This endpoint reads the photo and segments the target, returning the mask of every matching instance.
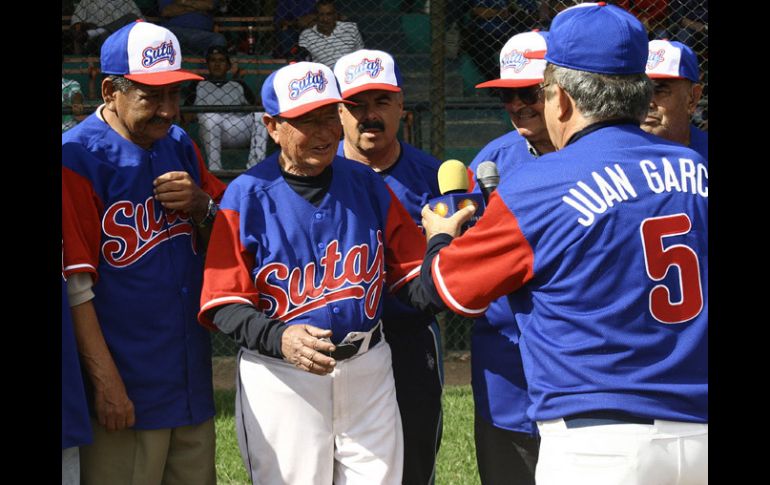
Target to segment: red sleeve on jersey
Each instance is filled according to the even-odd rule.
[[[460,237],[454,239],[450,245],[440,250],[431,267],[432,278],[436,288],[443,301],[453,312],[469,317],[477,317],[483,313],[492,301],[519,288],[533,277],[534,256],[532,248],[522,233],[517,220],[504,203],[497,193],[493,191],[483,215],[476,224]]]
[[[426,242],[425,237],[420,229],[415,223],[407,211],[389,187],[388,191],[391,197],[391,203],[386,224],[385,240],[386,244],[385,256],[387,272],[386,282],[390,291],[395,292],[405,284],[419,275],[420,268],[426,249]]]
[[[216,328],[206,311],[218,306],[234,303],[244,303],[258,307],[259,295],[251,276],[251,270],[254,266],[254,257],[252,253],[242,246],[240,236],[240,214],[234,211],[223,208],[218,214],[213,225],[212,232],[207,251],[201,297],[201,309],[198,315],[199,322],[211,330]]]
[[[206,164],[198,146],[193,140],[192,142],[198,159],[199,169],[201,176],[201,189],[207,193],[218,203],[220,202],[226,188],[226,184],[224,183],[215,176],[207,169]]]
[[[63,264],[63,272],[66,279],[74,273],[83,272],[91,273],[95,283],[98,277],[97,270],[98,265],[101,235],[101,216],[103,212],[103,203],[93,190],[91,183],[85,178],[68,168],[62,166],[62,232],[63,244],[65,248]]]
[[[468,188],[467,192],[469,193],[473,192],[473,191],[475,187],[475,178],[473,173],[469,166],[467,169],[468,180],[469,182],[468,184]]]

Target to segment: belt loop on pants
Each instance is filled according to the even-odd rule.
[[[616,411],[600,410],[581,413],[569,416],[563,418],[565,424],[568,429],[597,426],[620,424],[631,424],[654,425],[654,419],[636,416]]]
[[[351,332],[338,344],[333,352],[327,354],[336,360],[341,361],[366,352],[370,349],[375,347],[380,341],[382,337],[382,322],[380,319],[375,326],[367,332]]]

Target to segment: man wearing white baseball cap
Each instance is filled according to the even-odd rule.
[[[474,320],[471,339],[471,367],[475,409],[474,432],[476,455],[481,482],[485,485],[533,485],[539,447],[539,438],[536,425],[526,414],[531,402],[528,395],[519,346],[520,333],[507,298],[503,297],[491,303],[485,315]],[[478,175],[478,166],[484,162],[494,162],[501,179],[521,163],[554,151],[543,117],[544,101],[541,85],[546,62],[542,59],[525,58],[524,53],[547,51],[548,32],[534,31],[516,34],[506,42],[499,54],[500,78],[478,84],[476,88],[495,88],[499,90],[504,107],[509,114],[514,130],[492,141],[482,148],[470,164],[472,171]],[[480,185],[477,177],[475,191],[480,191]]]
[[[397,134],[404,109],[401,74],[393,57],[385,51],[361,49],[341,57],[334,66],[334,71],[341,88],[342,97],[356,104],[341,104],[339,110],[345,138],[337,150],[337,155],[366,164],[381,176],[408,211],[415,223],[419,224],[422,205],[428,200],[441,195],[437,175],[441,162],[434,157],[398,139]],[[442,435],[442,413],[441,400],[443,376],[439,327],[434,317],[420,312],[402,303],[393,294],[385,296],[383,323],[386,340],[391,347],[395,384],[404,435],[404,464],[403,485],[428,485],[434,480],[436,458]]]
[[[697,56],[690,47],[677,41],[654,40],[649,42],[649,54],[645,72],[653,80],[654,92],[647,115],[641,127],[648,132],[690,147],[699,152],[704,158],[708,159],[708,135],[689,122],[695,111],[702,94],[702,87],[700,83]]]
[[[537,485],[701,484],[708,483],[708,161],[693,150],[645,132],[640,128],[652,96],[652,83],[645,73],[649,43],[644,27],[632,14],[612,4],[584,3],[563,10],[552,21],[549,32],[544,83],[546,125],[556,151],[522,163],[501,180],[476,224],[458,237],[461,225],[471,215],[465,210],[445,219],[424,207],[423,222],[429,242],[419,278],[434,298],[461,315],[478,316],[496,299],[507,294],[519,328],[522,360],[532,403],[527,414],[536,421],[541,438],[536,475]],[[544,58],[536,53],[524,53],[527,58]]]
[[[393,379],[390,348],[382,337],[382,297],[385,291],[411,292],[425,247],[425,238],[380,176],[363,165],[336,155],[342,130],[337,105],[344,102],[332,70],[320,63],[298,62],[281,68],[265,80],[261,93],[268,133],[281,149],[234,180],[225,193],[209,245],[199,316],[201,323],[231,336],[240,346],[237,371],[236,425],[242,456],[254,484],[401,484],[403,439]],[[433,308],[428,301],[422,310]]]
[[[62,137],[62,225],[65,275],[77,342],[87,380],[94,441],[81,449],[81,471],[83,484],[211,484],[216,483],[214,417],[210,335],[196,321],[203,270],[204,250],[224,184],[209,173],[196,145],[182,129],[172,124],[178,112],[180,83],[201,77],[180,69],[182,56],[177,38],[168,29],[139,20],[108,36],[101,48],[101,70],[108,75],[102,82],[103,106]]]

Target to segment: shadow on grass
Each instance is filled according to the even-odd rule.
[[[217,416],[233,417],[234,415],[235,400],[236,390],[214,390],[214,398],[216,413]]]

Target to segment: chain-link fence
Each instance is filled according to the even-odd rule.
[[[195,138],[213,172],[227,181],[275,149],[261,122],[260,85],[271,72],[292,60],[314,60],[332,65],[336,58],[359,47],[385,50],[394,56],[402,73],[406,112],[400,133],[404,139],[441,159],[456,158],[468,163],[485,144],[511,129],[510,119],[492,89],[475,89],[476,84],[499,76],[499,50],[512,35],[536,29],[547,30],[553,17],[563,9],[578,2],[562,0],[344,0],[329,1],[303,0],[200,0],[193,2],[138,0],[131,2],[112,0],[69,0],[62,3],[62,36],[63,116],[74,112],[64,96],[64,77],[79,82],[84,100],[84,115],[100,104],[99,45],[108,34],[139,15],[150,21],[169,25],[181,41],[185,68],[206,76],[207,80],[185,86],[179,123]],[[687,44],[698,54],[704,90],[692,121],[705,130],[708,126],[708,10],[706,0],[623,0],[612,2],[634,13],[647,27],[650,39],[666,38]],[[446,350],[468,350],[470,321],[449,314],[442,318]],[[216,355],[234,354],[235,346],[218,334],[215,338]],[[222,46],[210,52],[210,45]]]

